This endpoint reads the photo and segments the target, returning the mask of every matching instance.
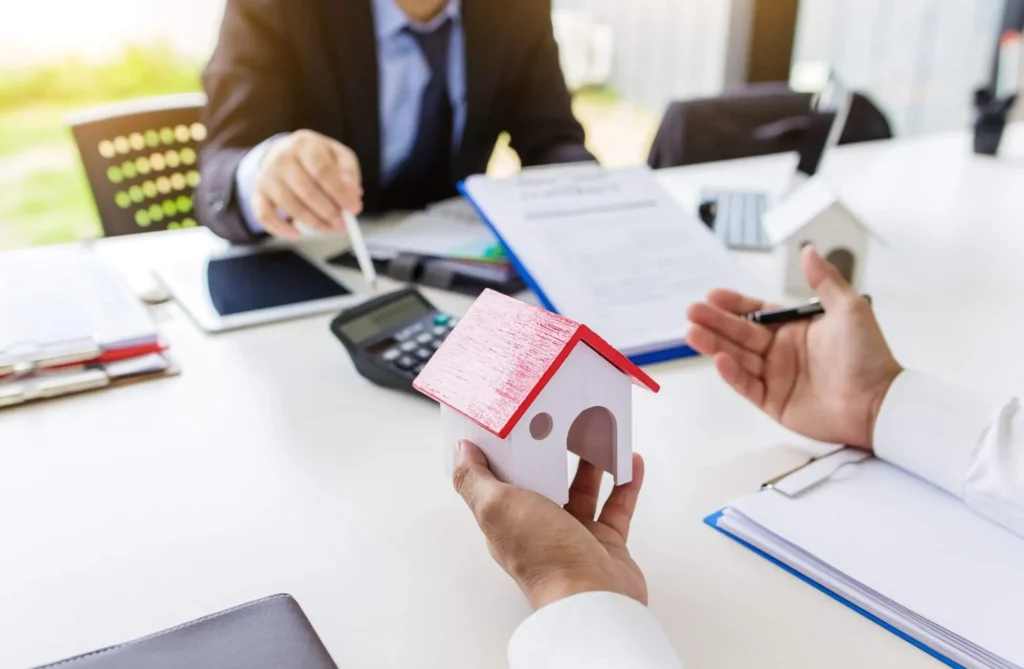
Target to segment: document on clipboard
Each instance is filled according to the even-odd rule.
[[[504,245],[511,261],[546,308],[587,324],[636,363],[643,364],[695,354],[686,344],[686,309],[718,286],[750,293],[761,293],[716,238],[695,216],[688,215],[660,186],[648,167],[608,169],[588,164],[527,170],[518,176],[500,180],[477,175],[463,182],[461,189]]]
[[[707,524],[939,660],[953,667],[1017,669],[1024,666],[1024,540],[972,511],[961,500],[893,466],[851,449],[843,449],[766,484],[761,492],[740,499],[704,520]]]

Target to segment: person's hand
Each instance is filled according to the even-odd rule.
[[[594,591],[608,591],[625,595],[647,605],[647,588],[643,574],[630,556],[626,546],[630,525],[644,477],[644,464],[640,455],[633,455],[633,481],[614,489],[596,520],[599,490],[603,472],[587,462],[581,461],[570,490],[569,501],[563,509],[539,494],[499,482],[490,470],[485,456],[474,444],[463,441],[456,445],[453,484],[470,508],[486,538],[491,555],[517,583],[535,609],[576,594]]]
[[[704,355],[713,356],[719,374],[730,386],[785,427],[816,440],[872,449],[875,421],[886,393],[902,370],[889,349],[868,301],[859,296],[832,265],[824,260],[812,247],[805,247],[802,258],[804,274],[810,286],[815,290],[827,314],[812,319],[793,322],[776,328],[762,326],[745,320],[742,315],[767,308],[763,302],[730,291],[714,290],[704,303],[694,304],[687,313],[692,325],[688,338],[689,345]]]
[[[292,223],[299,221],[318,232],[340,232],[345,230],[342,212],[360,213],[362,209],[361,173],[357,156],[351,149],[332,139],[309,130],[300,130],[277,140],[272,144],[262,160],[251,204],[253,213],[268,234],[289,239],[296,239],[301,235]]]

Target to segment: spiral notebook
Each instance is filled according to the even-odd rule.
[[[736,501],[704,520],[707,524],[951,667],[1014,669],[1024,668],[1024,539],[971,511],[961,500],[893,466],[846,449],[815,462],[809,467],[772,483],[762,491]]]

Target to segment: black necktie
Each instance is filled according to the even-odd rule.
[[[452,151],[454,114],[448,91],[448,76],[452,21],[447,20],[431,32],[421,32],[407,28],[406,32],[415,40],[423,53],[431,72],[431,77],[422,97],[417,137],[411,154],[398,169],[387,188],[386,205],[390,208],[415,209],[454,195],[452,180]]]

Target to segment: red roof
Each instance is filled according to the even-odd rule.
[[[656,392],[660,389],[658,384],[590,329],[571,320],[487,289],[481,296],[413,383],[418,391],[459,412],[500,438],[505,439],[578,343],[584,342],[637,384]]]

